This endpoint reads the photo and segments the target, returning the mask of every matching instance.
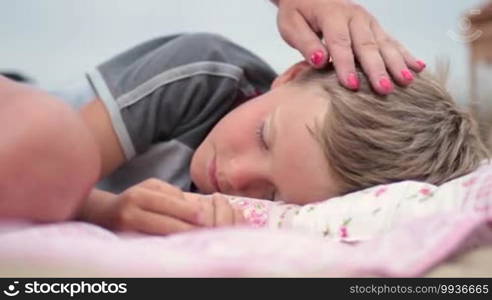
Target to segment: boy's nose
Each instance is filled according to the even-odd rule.
[[[270,197],[271,191],[272,189],[268,179],[268,174],[264,167],[260,163],[251,161],[249,162],[236,160],[232,160],[230,165],[227,171],[226,178],[231,189],[231,194],[248,197],[257,198],[265,198]]]

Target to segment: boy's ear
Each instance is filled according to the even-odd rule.
[[[273,89],[282,85],[294,79],[299,76],[302,72],[312,67],[307,63],[308,62],[302,61],[297,63],[292,66],[287,70],[276,78],[273,82],[271,88]]]

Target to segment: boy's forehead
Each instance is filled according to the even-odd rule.
[[[325,99],[308,94],[305,98],[292,98],[281,102],[271,111],[276,115],[283,115],[277,118],[281,123],[290,124],[297,127],[309,128],[308,130],[314,131],[320,129],[323,122],[327,114],[328,103]]]

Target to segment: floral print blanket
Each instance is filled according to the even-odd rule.
[[[166,237],[149,236],[136,234],[116,234],[95,225],[80,222],[40,225],[17,222],[4,222],[0,224],[0,276],[121,276],[125,277],[154,276],[189,277],[326,276],[346,277],[358,276],[419,277],[441,263],[469,250],[492,244],[492,165],[485,164],[476,171],[438,187],[424,183],[408,181],[380,186],[310,205],[298,206],[255,199],[230,197],[231,202],[242,209],[251,226],[239,228],[205,229]]]

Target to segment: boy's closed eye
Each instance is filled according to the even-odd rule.
[[[264,119],[261,120],[256,131],[256,133],[258,140],[259,146],[263,151],[267,152],[266,155],[274,155],[274,139],[276,131],[275,122],[275,115],[278,109],[276,109]],[[279,200],[278,196],[279,194],[274,184],[272,184],[272,190],[266,198],[273,201]]]

